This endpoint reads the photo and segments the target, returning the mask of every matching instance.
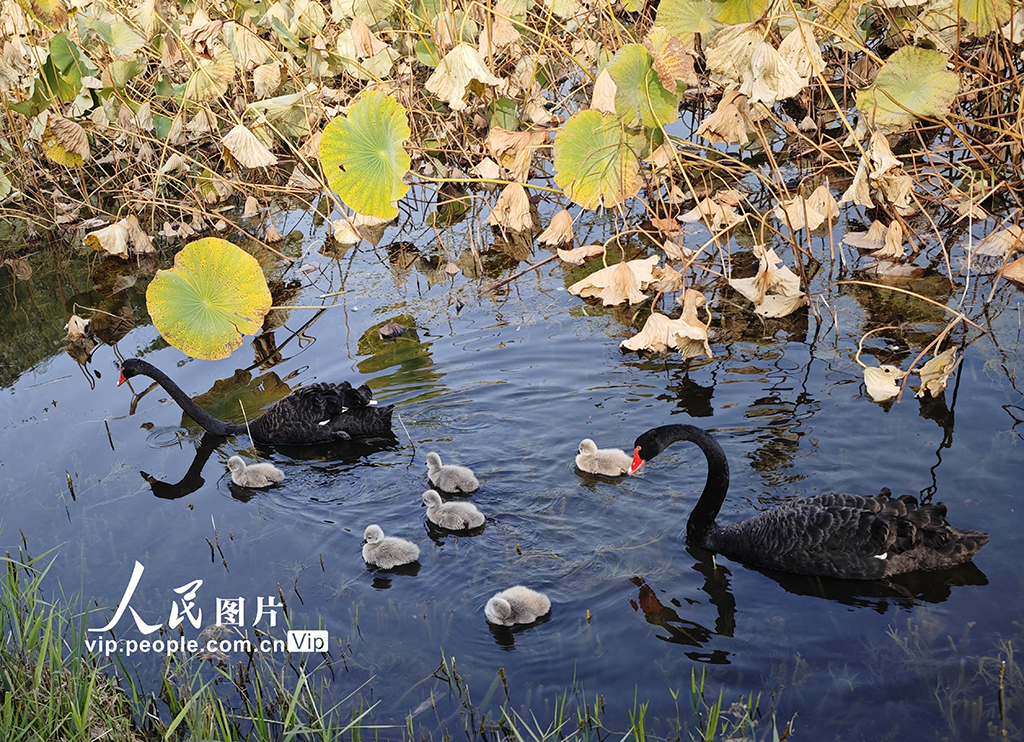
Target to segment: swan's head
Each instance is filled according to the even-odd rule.
[[[441,505],[442,501],[438,492],[432,489],[424,492],[422,496],[423,504],[429,508],[437,507]]]
[[[579,445],[578,450],[578,454],[582,454],[589,455],[597,452],[597,447],[594,441],[590,439],[583,439]]]
[[[246,466],[242,458],[238,456],[231,456],[226,463],[228,469],[233,473],[239,473],[245,470]]]
[[[503,598],[495,596],[488,601],[485,607],[485,615],[488,620],[493,623],[504,623],[511,617],[512,611],[510,603]]]
[[[120,371],[120,376],[117,385],[119,386],[129,379],[140,374],[145,373],[145,368],[146,362],[133,358],[129,358],[123,362]]]
[[[661,453],[667,445],[658,434],[661,429],[655,428],[642,434],[635,440],[633,450],[634,456],[629,472],[630,476],[634,473],[646,463]]]
[[[427,454],[426,459],[428,470],[433,470],[440,469],[442,465],[440,457],[436,452],[431,452]]]
[[[369,525],[364,532],[364,543],[373,544],[381,542],[384,538],[384,534],[381,528],[377,525]]]

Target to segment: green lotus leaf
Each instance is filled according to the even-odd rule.
[[[626,128],[619,118],[592,109],[574,113],[566,122],[556,136],[554,146],[555,181],[574,202],[589,210],[601,205],[608,207],[617,205],[636,194],[641,184],[639,176],[640,161],[638,155],[645,143],[644,137]]]
[[[189,244],[176,255],[173,268],[159,271],[147,289],[147,307],[154,324],[164,339],[179,350],[193,357],[209,360],[224,358],[242,344],[242,334],[256,334],[273,302],[262,271],[256,259],[231,243],[219,238],[204,238]]]
[[[755,22],[765,15],[770,4],[769,0],[711,0],[710,4],[715,17],[720,23],[729,25]]]
[[[615,105],[616,113],[628,123],[634,123],[638,117],[645,127],[653,129],[674,122],[678,117],[678,98],[663,86],[654,67],[654,60],[646,48],[638,44],[627,44],[616,53],[606,68],[616,85]]]
[[[979,38],[984,37],[993,32],[1009,21],[1014,9],[1013,4],[1008,0],[954,0],[954,6],[960,18],[967,21],[970,25],[970,31]]]
[[[686,44],[690,42],[695,34],[700,34],[706,38],[710,38],[711,34],[720,26],[713,8],[707,0],[662,0],[658,10],[657,23]]]
[[[959,90],[959,76],[945,68],[949,58],[939,51],[907,46],[892,54],[879,71],[874,84],[857,93],[857,107],[876,126],[890,131],[909,127],[918,118],[942,119],[948,111]]]
[[[411,164],[411,159],[403,144],[411,135],[405,109],[393,98],[378,91],[367,91],[351,107],[347,117],[338,116],[325,127],[320,144],[320,160],[330,188],[350,207],[361,214],[393,219],[399,213],[395,204],[409,189],[403,179]]]

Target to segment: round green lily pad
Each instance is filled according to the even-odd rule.
[[[338,116],[327,125],[320,141],[320,160],[330,188],[350,207],[361,214],[390,219],[399,215],[394,203],[403,197],[409,188],[403,179],[411,164],[411,157],[402,145],[411,135],[405,109],[393,98],[379,91],[367,91],[352,105],[347,116]]]
[[[156,328],[167,342],[190,356],[208,360],[225,358],[242,344],[242,334],[257,334],[272,304],[271,295],[261,268],[255,258],[231,243],[219,238],[204,238],[189,244],[176,255],[173,268],[159,271],[147,289],[147,308]]]

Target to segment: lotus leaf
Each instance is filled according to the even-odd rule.
[[[857,107],[878,127],[888,130],[898,130],[910,126],[918,118],[944,118],[957,93],[959,86],[959,76],[946,69],[948,57],[939,51],[907,46],[893,53],[880,70],[873,85],[858,92]]]
[[[338,116],[326,126],[320,144],[320,159],[330,187],[349,206],[359,213],[389,219],[399,214],[395,203],[404,196],[409,187],[403,180],[412,160],[402,145],[411,135],[405,109],[391,97],[378,91],[367,91],[353,104],[347,117]]]
[[[254,334],[258,332],[271,305],[271,296],[261,269],[255,258],[226,240],[215,238],[205,238],[189,244],[176,255],[173,268],[159,271],[147,289],[147,307],[155,326],[165,340],[190,356],[210,360],[225,358],[242,343],[242,334]]]

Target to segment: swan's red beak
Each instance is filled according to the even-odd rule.
[[[639,451],[639,447],[637,447],[634,452],[634,457],[630,469],[628,473],[631,475],[644,465],[644,460],[640,456]]]
[[[119,379],[117,383],[117,386],[119,386],[127,381],[122,370],[120,373]]]

